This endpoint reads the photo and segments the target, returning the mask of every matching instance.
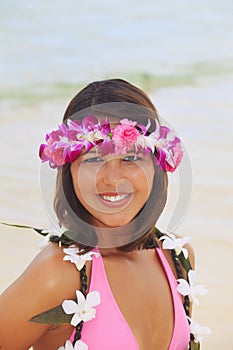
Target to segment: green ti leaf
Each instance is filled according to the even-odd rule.
[[[25,225],[12,224],[1,222],[0,222],[1,224],[12,227],[26,229],[31,229],[35,231],[43,236],[45,236],[49,233],[43,229],[41,229]],[[44,231],[46,232],[43,232]]]
[[[43,324],[65,324],[70,323],[72,318],[73,314],[69,315],[65,313],[62,307],[62,305],[61,305],[59,306],[58,306],[35,316],[30,319],[30,322],[33,322]]]
[[[180,262],[186,271],[187,272],[192,269],[192,267],[188,258],[186,259],[182,251],[178,256],[178,258]]]
[[[157,238],[158,237],[159,238],[163,236],[164,235],[158,228],[154,227],[154,232]]]
[[[197,343],[193,341],[191,341],[190,344],[190,350],[200,350],[200,342]]]

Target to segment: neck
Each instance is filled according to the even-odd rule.
[[[125,232],[124,228],[120,227],[96,227],[95,230],[97,236],[98,244],[99,247],[103,247],[105,249],[116,249],[116,248],[127,244],[131,242],[132,240],[131,233],[130,236]]]
[[[137,249],[135,249],[132,251],[127,252],[119,250],[118,249],[113,247],[114,248],[99,248],[100,254],[101,252],[102,257],[123,257],[131,260],[135,260],[137,257],[139,253],[139,250]]]

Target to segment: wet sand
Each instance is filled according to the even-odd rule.
[[[233,263],[232,216],[232,172],[233,168],[231,159],[232,143],[231,139],[232,121],[232,106],[230,96],[233,85],[228,76],[217,79],[202,80],[194,86],[179,87],[160,90],[150,94],[162,115],[167,117],[183,137],[191,159],[193,174],[193,191],[189,211],[175,231],[180,234],[192,237],[192,244],[196,253],[196,265],[199,283],[205,284],[208,290],[208,295],[200,298],[200,306],[194,308],[194,318],[202,325],[208,325],[212,331],[212,335],[205,337],[202,346],[202,350],[225,349],[233,349],[233,343],[231,335],[232,321],[232,303],[233,285],[231,269]],[[38,145],[43,139],[45,132],[54,127],[64,110],[65,105],[62,101],[55,105],[45,104],[35,107],[28,107],[6,108],[2,109],[0,139],[2,152],[1,157],[2,168],[0,174],[1,188],[0,221],[34,225],[40,227],[48,226],[49,222],[40,199],[39,173],[40,167],[37,155]],[[0,249],[1,269],[0,290],[5,289],[27,266],[39,250],[38,245],[39,237],[33,231],[16,229],[0,225],[0,236],[1,242]],[[167,230],[167,219],[170,215],[169,211],[161,218],[160,227]],[[171,210],[173,197],[167,207]],[[22,117],[23,123],[19,121]]]

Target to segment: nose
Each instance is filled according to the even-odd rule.
[[[99,175],[99,179],[98,179],[102,185],[100,185],[100,188],[104,190],[116,191],[118,193],[132,193],[134,188],[125,169],[122,165],[121,160],[119,157],[118,159],[114,159],[106,161],[106,162],[101,168]]]
[[[99,171],[99,178],[107,185],[116,185],[120,180],[124,179],[124,177],[125,175],[120,163],[120,159],[110,159],[112,160],[108,160],[104,163]]]

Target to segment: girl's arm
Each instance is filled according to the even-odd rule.
[[[30,321],[32,317],[61,304],[66,299],[75,299],[75,290],[80,288],[80,284],[78,272],[74,265],[63,261],[63,251],[55,244],[49,244],[34,260],[25,271],[0,297],[0,350],[24,350],[29,349],[32,345],[37,343],[41,339],[49,339],[49,336],[54,329],[53,325],[38,324]],[[51,343],[45,350],[51,350],[56,348]],[[63,339],[58,344],[63,345]],[[65,335],[64,339],[68,339]]]

